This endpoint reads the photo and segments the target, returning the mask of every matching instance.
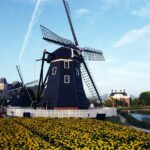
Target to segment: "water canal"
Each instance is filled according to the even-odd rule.
[[[141,121],[145,121],[149,123],[150,123],[150,114],[146,114],[138,113],[131,113],[132,117],[133,117],[138,120]]]

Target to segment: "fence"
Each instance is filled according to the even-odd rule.
[[[95,108],[83,110],[78,109],[76,110],[50,110],[40,109],[26,108],[14,107],[10,107],[8,108],[7,109],[7,116],[11,116],[22,117],[24,116],[24,113],[29,113],[31,117],[53,117],[51,118],[56,117],[60,118],[67,117],[71,117],[88,118],[96,118],[96,115],[99,114],[106,114],[106,118],[107,117],[117,116],[117,113],[116,108]]]

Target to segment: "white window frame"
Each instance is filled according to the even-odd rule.
[[[57,67],[53,67],[52,70],[52,75],[56,75],[57,71]]]
[[[70,75],[64,75],[64,83],[66,84],[70,84]]]
[[[64,61],[64,67],[65,69],[69,69],[70,67],[70,62],[68,61]]]
[[[76,75],[79,76],[80,74],[80,72],[78,68],[76,68]]]

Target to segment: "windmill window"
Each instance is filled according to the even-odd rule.
[[[52,70],[52,75],[56,75],[57,69],[57,67],[53,67]]]
[[[70,76],[68,75],[64,75],[64,83],[69,84],[70,84]]]
[[[64,61],[64,67],[65,69],[69,69],[70,67],[69,61]]]
[[[80,74],[79,70],[80,69],[76,68],[76,75],[79,76]]]

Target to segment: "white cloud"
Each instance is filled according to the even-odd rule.
[[[34,3],[38,0],[11,0],[11,1],[19,3],[27,4],[28,3]]]
[[[24,4],[31,4],[29,3],[33,4],[37,2],[39,0],[11,0],[11,1]],[[41,0],[41,2],[47,2],[52,0]]]
[[[91,12],[87,9],[81,8],[83,9],[79,9],[77,12],[76,10],[76,14],[79,18],[80,17],[89,13]]]
[[[48,2],[53,0],[41,0],[41,2]],[[31,0],[29,1],[33,3],[39,1],[37,0]]]
[[[130,1],[132,0],[99,0],[100,8],[103,9],[109,9],[113,7],[116,7],[125,6],[131,3],[132,2],[133,4],[134,0]]]
[[[141,38],[143,38],[141,37],[148,33],[150,33],[150,25],[146,25],[148,26],[144,26],[143,28],[138,29],[134,29],[128,32],[119,40],[114,43],[113,47],[118,48],[126,45],[130,43],[133,43],[137,41]]]
[[[148,39],[147,42],[148,46],[150,46],[150,39]]]
[[[144,5],[146,6],[140,7],[137,9],[132,11],[131,14],[134,15],[141,17],[143,17],[150,18],[150,3],[148,4]]]
[[[117,0],[100,0],[100,5],[102,9],[110,9],[112,7],[117,5],[119,1]]]
[[[89,64],[90,69],[94,78],[99,89],[101,89],[102,93],[107,93],[107,94],[112,90],[110,89],[115,89],[119,90],[121,89],[125,89],[127,90],[129,94],[133,94],[138,96],[142,91],[146,91],[150,90],[149,83],[150,85],[149,79],[150,73],[149,69],[150,63],[149,61],[142,61],[144,62],[136,61],[127,62],[123,61],[120,62],[120,61],[113,63],[114,62],[109,62],[106,60],[107,61],[102,64],[100,63],[94,63],[88,62]]]
[[[27,31],[24,37],[23,45],[22,46],[19,57],[19,62],[21,65],[21,61],[23,54],[25,51],[27,47],[29,40],[30,39],[34,24],[35,24],[35,22],[39,15],[40,9],[40,7],[42,0],[37,0],[36,5],[34,11],[32,15],[32,17],[29,23]]]

